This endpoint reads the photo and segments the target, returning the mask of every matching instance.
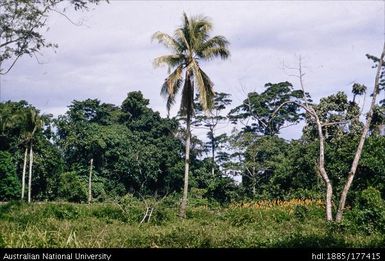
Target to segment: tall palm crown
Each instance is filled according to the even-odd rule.
[[[39,112],[34,109],[30,109],[23,115],[24,117],[24,126],[25,132],[24,137],[26,142],[31,142],[34,138],[34,136],[37,130],[43,127],[43,123],[46,116],[44,114],[43,116],[39,115]]]
[[[204,110],[211,110],[214,95],[213,84],[209,77],[201,68],[199,64],[200,61],[207,61],[217,57],[224,59],[228,58],[230,54],[228,47],[229,43],[224,36],[219,35],[210,38],[209,33],[212,29],[212,24],[206,17],[198,16],[189,18],[184,12],[182,26],[176,29],[173,37],[165,33],[157,32],[153,35],[153,39],[157,40],[171,50],[172,54],[161,56],[154,59],[154,66],[167,65],[170,75],[166,78],[161,90],[161,94],[167,98],[167,107],[168,111],[175,102],[175,98],[183,84],[180,113],[184,116],[191,116],[193,112],[194,86],[199,93],[200,102]]]

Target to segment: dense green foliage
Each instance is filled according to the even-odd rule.
[[[60,117],[55,121],[58,131],[57,143],[63,152],[67,171],[74,171],[85,180],[88,175],[90,159],[94,159],[94,176],[98,180],[101,192],[111,197],[120,196],[130,191],[142,194],[158,194],[163,195],[179,189],[181,181],[181,173],[180,168],[182,144],[174,136],[178,126],[175,120],[162,119],[159,114],[148,108],[149,101],[143,98],[141,92],[131,92],[123,102],[121,108],[108,104],[101,104],[99,100],[74,101],[66,115]]]
[[[12,155],[8,152],[0,151],[0,200],[4,201],[17,198],[20,194],[20,183],[18,179],[17,179],[15,166]]]
[[[149,101],[139,92],[130,92],[120,106],[106,104],[94,99],[73,102],[66,113],[53,120],[51,115],[40,115],[44,125],[32,136],[29,121],[32,109],[39,115],[38,110],[24,101],[0,103],[1,115],[1,200],[19,199],[25,147],[32,141],[34,148],[34,158],[32,188],[32,199],[37,200],[66,200],[83,203],[87,198],[87,185],[91,159],[94,159],[92,192],[94,201],[104,201],[132,193],[139,198],[152,195],[156,198],[180,191],[183,183],[184,147],[185,133],[176,118],[163,118],[149,107]],[[193,119],[193,125],[207,130],[207,143],[193,136],[191,148],[191,191],[204,199],[225,204],[247,198],[258,199],[323,198],[324,185],[318,174],[317,163],[319,144],[311,124],[305,126],[302,139],[287,141],[274,134],[266,135],[267,130],[262,131],[261,122],[267,121],[268,113],[273,111],[273,104],[263,108],[263,97],[270,101],[276,92],[281,102],[294,96],[290,83],[266,84],[266,89],[262,95],[254,93],[246,102],[258,104],[248,106],[254,108],[253,115],[245,112],[235,116],[240,107],[230,110],[230,119],[244,118],[246,114],[252,118],[244,128],[228,133],[217,134],[217,127],[229,120],[223,111],[231,104],[230,96],[221,92],[215,100],[213,114],[204,114],[199,103],[195,103],[196,113]],[[350,125],[326,127],[326,166],[336,190],[340,191],[353,158],[361,124],[352,120]],[[373,131],[367,140],[348,202],[351,206],[362,191],[371,185],[385,195],[384,157],[385,139],[379,132]],[[317,107],[326,119],[341,120],[355,116],[358,104],[347,101],[347,96],[341,92],[322,99]],[[275,122],[274,130],[279,130],[282,123],[303,119],[302,112],[297,108],[290,108],[290,113],[280,113],[280,123]],[[233,174],[241,175],[243,181],[237,185],[233,178]],[[298,116],[290,116],[297,112]]]
[[[215,93],[213,83],[201,67],[201,61],[209,61],[216,57],[227,59],[230,54],[228,40],[222,35],[211,37],[212,25],[206,16],[188,17],[184,13],[182,23],[172,36],[157,31],[152,37],[169,49],[172,53],[154,59],[154,65],[167,65],[170,69],[160,92],[166,97],[168,113],[181,90],[181,106],[177,116],[165,118],[149,107],[150,101],[139,91],[130,92],[120,105],[108,104],[96,99],[74,100],[63,115],[55,116],[44,114],[26,101],[0,103],[0,247],[347,247],[383,247],[385,243],[385,100],[375,103],[375,96],[385,90],[385,66],[376,64],[378,68],[371,112],[367,114],[368,123],[364,129],[362,109],[357,99],[366,94],[367,87],[354,82],[351,95],[341,91],[322,98],[316,104],[303,88],[301,65],[299,70],[300,90],[289,82],[265,83],[262,93],[250,92],[241,104],[232,104],[231,95],[224,93]],[[8,69],[0,71],[0,75],[7,73],[21,56],[33,55],[43,48],[56,46],[46,42],[39,30],[46,27],[46,19],[42,19],[59,4],[61,0],[7,1],[0,3],[4,14],[0,14],[0,64],[5,62]],[[305,122],[300,139],[286,140],[280,137],[286,127]],[[356,170],[352,165],[360,139],[366,142]],[[70,0],[76,11],[101,0]],[[340,201],[335,224],[324,220],[325,209],[330,222]],[[206,138],[199,139],[197,129],[205,130]],[[352,187],[345,185],[348,175],[354,179]],[[342,221],[338,216],[346,206],[346,215]],[[376,63],[383,60],[384,52],[381,59],[366,55]],[[40,203],[24,204],[28,192],[28,199]],[[326,186],[330,201],[324,202]],[[349,192],[345,206],[345,193]]]
[[[357,231],[363,231],[367,233],[367,234],[371,234],[376,231],[380,231],[385,232],[385,202],[382,198],[380,192],[372,187],[369,187],[361,192],[356,199],[355,206],[349,214],[349,219],[356,227]]]

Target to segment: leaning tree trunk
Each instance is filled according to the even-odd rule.
[[[326,186],[326,198],[325,202],[326,212],[326,217],[327,221],[333,221],[332,208],[332,200],[333,190],[331,182],[327,174],[325,167],[325,155],[324,140],[324,136],[322,130],[322,125],[316,113],[314,111],[314,116],[316,121],[319,138],[320,147],[319,150],[319,170],[324,182]]]
[[[24,156],[23,170],[22,175],[22,187],[21,196],[21,200],[24,200],[25,192],[25,179],[27,163],[28,148],[26,145]]]
[[[31,194],[32,178],[32,173],[33,157],[33,146],[31,141],[30,147],[30,151],[29,168],[29,173],[28,190],[28,203],[32,202],[31,201]]]
[[[383,51],[380,58],[375,79],[374,89],[373,91],[371,105],[369,111],[367,115],[367,119],[363,130],[361,136],[351,168],[346,182],[341,194],[339,205],[337,212],[336,219],[337,222],[341,222],[343,217],[343,212],[345,207],[347,195],[352,184],[358,165],[363,149],[364,145],[369,129],[373,116],[374,111],[376,103],[376,99],[379,92],[379,87],[384,56],[385,56],[385,42],[384,44]]]
[[[186,216],[187,198],[188,194],[188,184],[189,174],[190,154],[191,133],[191,127],[190,129],[191,121],[190,115],[187,115],[186,125],[187,133],[186,141],[185,156],[185,165],[184,182],[183,195],[180,207],[180,211],[179,216],[183,218],[187,217]]]

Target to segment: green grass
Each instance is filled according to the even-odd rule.
[[[91,205],[63,203],[26,204],[18,203],[10,203],[0,206],[0,247],[33,247],[50,248],[55,247],[108,248],[112,247],[135,248],[149,247],[172,248],[203,248],[230,247],[234,248],[275,247],[385,247],[385,236],[379,232],[360,234],[359,229],[351,229],[345,225],[338,225],[328,224],[324,220],[322,207],[316,205],[303,208],[274,206],[266,208],[250,208],[234,207],[222,208],[217,206],[212,208],[200,205],[190,206],[185,220],[180,220],[177,216],[177,204],[163,203],[158,205],[154,212],[150,223],[139,224],[145,209],[143,204],[130,199],[129,202],[111,203],[96,203]]]

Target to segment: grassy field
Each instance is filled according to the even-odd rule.
[[[385,247],[385,234],[375,231],[365,231],[346,222],[340,225],[330,224],[324,221],[324,213],[320,202],[295,200],[279,202],[260,201],[223,207],[203,204],[190,204],[187,220],[180,220],[177,216],[177,204],[172,201],[164,201],[156,206],[149,222],[140,223],[146,208],[143,203],[132,198],[127,198],[118,202],[112,203],[77,204],[63,203],[24,204],[16,202],[0,205],[0,247],[35,247],[48,248],[55,247],[108,248],[112,247],[135,248],[149,247],[156,248],[203,248],[230,247],[234,248],[275,247]]]

